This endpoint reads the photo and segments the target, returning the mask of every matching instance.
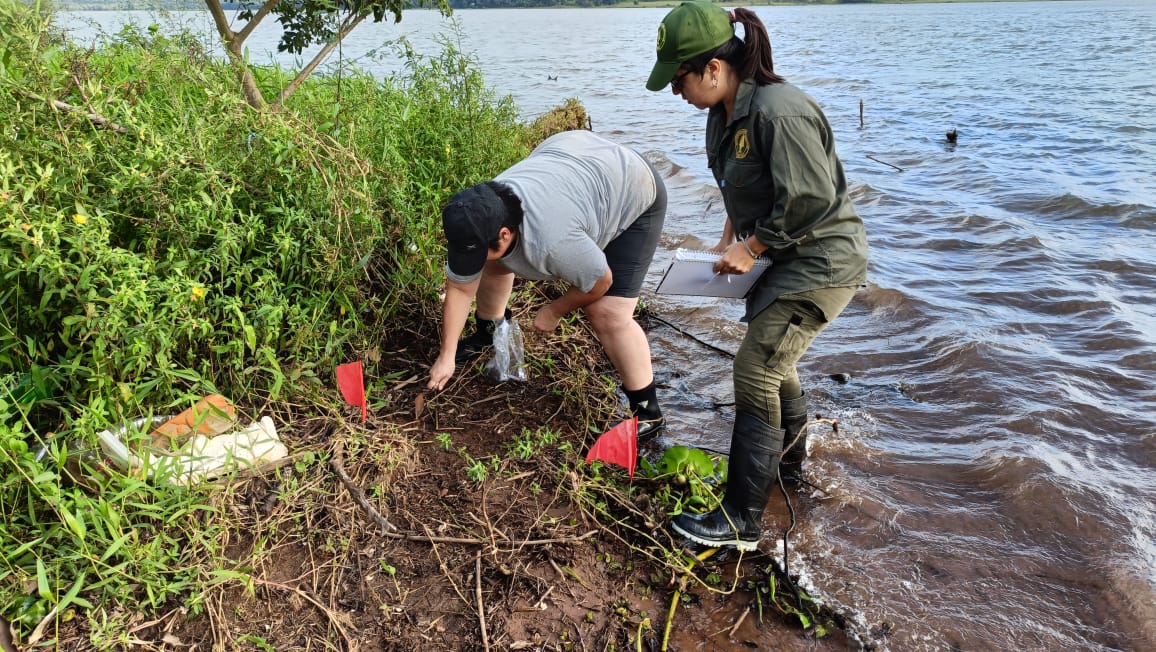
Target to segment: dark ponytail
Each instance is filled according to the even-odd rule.
[[[710,60],[716,58],[726,62],[739,73],[740,80],[753,79],[759,85],[783,83],[787,80],[774,72],[771,41],[765,26],[761,20],[753,11],[743,8],[735,8],[731,12],[733,22],[743,25],[744,38],[740,39],[737,35],[714,50],[699,55],[686,62],[683,67],[694,73],[701,74]]]

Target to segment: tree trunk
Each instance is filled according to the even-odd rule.
[[[206,0],[206,4],[213,18],[215,25],[224,45],[231,64],[236,72],[247,102],[254,109],[262,109],[268,104],[257,85],[252,72],[244,58],[243,43],[261,21],[281,0],[268,0],[240,32],[233,32],[219,0]]]

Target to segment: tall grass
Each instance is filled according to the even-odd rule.
[[[191,36],[129,29],[96,50],[76,49],[53,31],[50,16],[23,3],[0,0],[0,551],[0,612],[26,637],[69,618],[76,607],[102,610],[121,603],[153,608],[175,598],[196,609],[196,594],[224,563],[211,500],[196,490],[174,490],[117,474],[81,473],[83,484],[72,482],[67,463],[103,429],[147,414],[177,412],[197,396],[216,390],[253,407],[329,384],[329,371],[351,351],[369,351],[393,328],[407,328],[435,308],[441,280],[440,207],[451,192],[491,176],[524,155],[532,142],[509,100],[493,96],[470,60],[445,40],[443,53],[428,59],[402,47],[406,72],[384,81],[355,70],[307,82],[280,113],[256,113],[245,104],[232,71]],[[259,69],[259,82],[271,90],[289,82],[286,72]]]

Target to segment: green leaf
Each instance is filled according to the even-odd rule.
[[[110,558],[121,548],[128,539],[132,536],[133,532],[130,531],[118,538],[111,544],[110,544],[102,555],[100,560],[103,564],[105,562]]]
[[[87,600],[77,597],[84,584],[87,574],[81,573],[67,593],[56,605],[57,612],[60,613],[64,611],[66,607],[73,603],[83,606],[87,608],[92,608],[92,605]]]
[[[87,533],[87,530],[82,518],[78,518],[74,515],[63,505],[59,505],[57,508],[66,523],[74,534],[82,541],[84,541]]]
[[[48,599],[52,598],[46,569],[42,559],[37,558],[36,565],[38,594],[41,598]]]
[[[246,343],[252,352],[256,352],[256,336],[255,331],[252,326],[245,324],[243,327],[244,335]]]

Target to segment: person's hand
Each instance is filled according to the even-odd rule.
[[[710,249],[711,252],[721,253],[725,251],[734,241],[733,237],[723,237],[719,242]]]
[[[548,304],[539,310],[534,320],[533,327],[536,332],[545,333],[553,332],[556,328],[561,319],[562,315],[557,315],[553,309],[552,304]]]
[[[453,375],[455,370],[455,363],[453,355],[446,356],[441,354],[430,369],[430,379],[427,385],[427,389],[442,390]]]
[[[743,274],[749,271],[754,265],[755,261],[742,243],[735,243],[726,248],[721,258],[713,267],[713,271],[719,274],[723,273],[730,274]]]

